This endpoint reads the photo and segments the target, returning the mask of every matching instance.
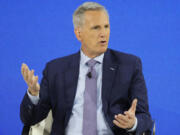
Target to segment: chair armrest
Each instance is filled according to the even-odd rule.
[[[22,135],[50,135],[52,125],[53,121],[52,112],[51,110],[48,115],[45,119],[38,123],[32,126],[24,126],[23,128]]]

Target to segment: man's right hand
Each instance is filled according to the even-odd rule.
[[[38,76],[36,76],[34,75],[34,71],[33,69],[31,70],[30,71],[28,67],[24,62],[21,67],[21,72],[22,74],[24,79],[28,86],[28,90],[31,95],[34,96],[38,96],[40,88],[40,86],[38,82]]]

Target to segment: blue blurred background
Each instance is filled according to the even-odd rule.
[[[157,129],[156,131],[157,135],[165,135],[178,134],[180,126],[180,97],[179,99],[180,91],[180,16],[180,0],[107,0],[99,1],[95,0],[106,7],[110,15],[111,33],[109,47],[121,51],[133,54],[138,56],[142,59],[143,65],[143,70],[147,85],[149,100],[151,114],[156,123]],[[80,47],[80,43],[76,39],[73,31],[72,18],[72,14],[77,7],[85,1],[81,0],[68,0],[64,1],[56,0],[51,1],[41,0],[37,1],[29,0],[16,0],[12,1],[8,0],[0,0],[0,135],[21,135],[22,125],[19,115],[20,104],[27,87],[21,75],[20,68],[23,62],[27,63],[31,68],[35,69],[35,74],[39,75],[40,79],[42,78],[42,70],[44,69],[46,62],[55,58],[71,54],[78,51]]]

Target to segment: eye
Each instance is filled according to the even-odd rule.
[[[95,30],[100,28],[100,26],[95,26],[91,28],[94,29],[95,29]]]
[[[108,28],[109,28],[109,25],[106,25],[103,27]]]

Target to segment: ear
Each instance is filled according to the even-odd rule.
[[[81,29],[78,27],[79,28],[75,28],[74,31],[75,34],[77,39],[80,41],[81,41]]]

